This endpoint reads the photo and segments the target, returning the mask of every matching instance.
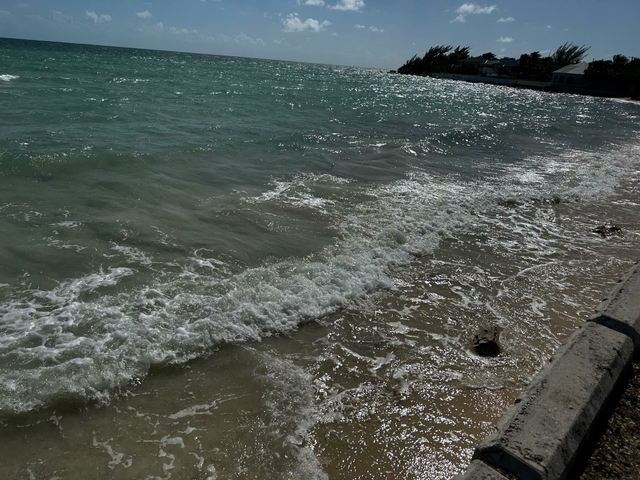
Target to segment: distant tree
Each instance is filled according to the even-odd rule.
[[[522,54],[518,61],[517,73],[518,77],[526,79],[533,79],[537,77],[537,64],[540,62],[541,56],[539,52],[536,51],[529,54]]]
[[[613,62],[608,60],[598,60],[590,63],[585,71],[585,80],[588,86],[595,89],[604,89],[610,87],[615,81],[615,72]]]
[[[524,79],[544,82],[551,80],[553,71],[558,68],[554,63],[551,57],[544,57],[537,51],[527,54],[522,54],[518,61],[517,76]]]
[[[453,48],[452,46],[439,45],[430,48],[425,54],[421,61],[421,67],[423,72],[430,73],[438,71],[445,71],[447,64],[448,54]]]
[[[575,44],[568,42],[561,46],[551,55],[551,59],[557,68],[561,68],[568,65],[578,63],[582,61],[590,47],[573,45]]]
[[[403,64],[398,70],[399,73],[410,74],[417,73],[419,63],[421,59],[418,55],[414,55],[414,56]]]
[[[614,55],[613,58],[613,63],[616,67],[620,68],[624,68],[629,62],[629,60],[626,56],[622,55]]]
[[[626,84],[628,88],[628,92],[629,96],[635,99],[640,99],[640,58],[633,57],[625,66]]]
[[[470,47],[464,47],[458,46],[454,51],[450,53],[448,58],[449,62],[453,65],[457,65],[461,61],[470,58]]]
[[[398,70],[399,73],[412,74],[428,74],[436,72],[441,72],[454,71],[460,61],[469,58],[470,47],[465,47],[459,46],[454,49],[449,45],[437,45],[426,51],[423,57],[415,55],[402,66]]]
[[[479,57],[486,59],[484,60],[494,60],[497,58],[496,55],[491,52],[488,52],[483,54]]]
[[[601,60],[590,62],[585,72],[585,79],[588,86],[597,90],[604,90],[616,94],[634,97],[640,96],[640,58],[634,58],[630,59],[622,55],[615,55],[612,60]]]

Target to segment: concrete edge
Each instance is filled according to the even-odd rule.
[[[588,319],[588,321],[597,323],[629,336],[632,340],[634,344],[634,356],[637,360],[640,356],[640,263],[636,263],[618,282],[618,285],[612,289],[607,298],[603,299],[596,309],[596,313]]]
[[[500,472],[481,461],[477,460],[473,460],[470,464],[466,472],[463,474],[453,477],[453,480],[511,480],[510,478],[505,476]]]
[[[633,356],[635,359],[640,358],[640,332],[631,325],[624,321],[604,315],[599,315],[586,320],[589,322],[595,323],[620,333],[630,338],[634,345],[634,354]]]
[[[640,355],[640,262],[622,278],[607,298],[602,301],[593,316],[558,349],[551,362],[534,376],[525,390],[499,421],[493,433],[486,437],[476,449],[472,461],[465,473],[454,478],[458,480],[500,480],[509,479],[562,480],[570,476],[578,461],[587,451],[592,435],[608,412],[631,367],[632,361]],[[576,381],[563,384],[558,372],[570,373]],[[571,405],[558,408],[560,397]],[[602,345],[596,340],[603,337]]]
[[[619,383],[630,366],[634,348],[630,339],[621,334],[594,323],[588,323],[576,332],[559,350],[551,363],[533,378],[529,386],[499,422],[495,432],[484,439],[475,450],[474,457],[511,474],[519,479],[546,480],[566,478],[569,473],[587,447],[592,431],[617,391]]]

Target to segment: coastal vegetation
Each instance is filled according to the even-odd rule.
[[[499,58],[491,51],[476,57],[471,57],[471,47],[465,46],[437,45],[428,49],[423,56],[415,55],[398,69],[398,73],[415,75],[452,74],[489,76],[539,82],[551,82],[555,72],[567,66],[581,64],[590,48],[569,42],[558,47],[551,55],[543,56],[539,50],[522,54],[518,59],[510,57]],[[598,60],[590,62],[584,71],[579,74],[584,76],[583,88],[593,91],[635,97],[640,96],[640,58],[629,58],[622,55],[615,55],[612,60]]]
[[[397,72],[402,73],[415,74],[428,73],[426,74],[441,72],[452,73],[460,69],[460,63],[470,57],[469,53],[472,48],[468,46],[464,47],[458,46],[454,50],[452,46],[438,45],[429,49],[422,58],[417,55],[415,55],[404,64]]]
[[[640,58],[629,58],[622,55],[614,55],[612,60],[601,60],[590,62],[585,72],[585,76],[587,84],[596,89],[611,89],[628,93],[629,97],[636,98],[640,97]]]
[[[499,63],[503,60],[511,61],[503,63],[517,63],[513,77],[531,80],[546,81],[551,80],[553,71],[571,64],[579,63],[585,56],[590,47],[578,46],[571,43],[565,43],[549,56],[543,57],[539,51],[522,54],[518,60],[508,57],[504,57],[499,60],[495,54],[491,52],[484,53],[478,57],[470,57],[471,46],[458,47],[439,45],[430,48],[423,57],[415,55],[404,64],[398,71],[399,73],[418,74],[448,73],[469,74],[478,74],[478,66],[490,62]]]

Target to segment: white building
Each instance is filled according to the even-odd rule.
[[[572,64],[564,67],[553,72],[551,86],[555,88],[568,89],[583,89],[586,87],[585,76],[585,72],[588,66],[588,62],[581,62],[576,64]]]

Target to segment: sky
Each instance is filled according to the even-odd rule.
[[[396,69],[415,54],[423,55],[429,47],[437,45],[470,46],[472,56],[491,51],[498,56],[516,57],[534,51],[549,54],[566,42],[590,46],[586,60],[609,59],[615,54],[640,57],[640,0],[508,0],[481,2],[457,0],[202,0],[0,0],[0,37],[5,37],[142,48],[392,69]]]

